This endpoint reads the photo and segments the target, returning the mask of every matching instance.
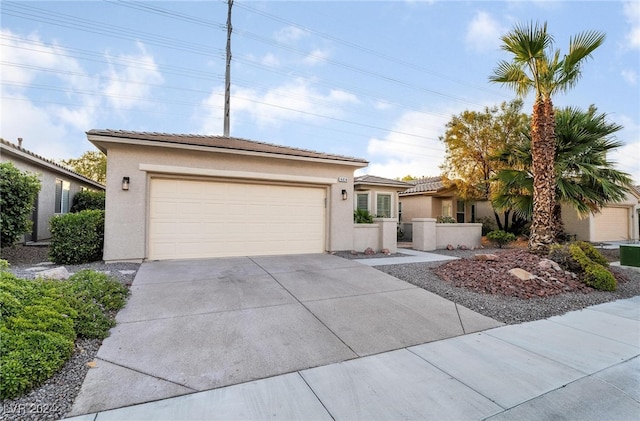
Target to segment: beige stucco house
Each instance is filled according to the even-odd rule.
[[[455,185],[448,185],[441,176],[434,177],[425,177],[410,182],[412,186],[398,195],[402,210],[402,222],[410,223],[413,218],[428,218],[451,217],[459,223],[471,222],[475,221],[475,208],[474,204],[465,202],[458,197]]]
[[[627,194],[625,199],[617,203],[608,204],[600,212],[580,218],[575,210],[566,205],[562,205],[562,218],[566,233],[573,235],[579,240],[592,242],[623,241],[637,241],[640,237],[639,233],[640,223],[640,188],[635,187]]]
[[[0,138],[0,162],[11,162],[19,170],[29,172],[37,175],[41,183],[41,189],[37,198],[32,216],[32,232],[24,236],[24,242],[46,240],[51,237],[49,221],[53,216],[69,212],[74,197],[77,192],[87,189],[97,191],[104,191],[104,186],[73,171],[53,161],[38,155],[26,149],[21,145],[22,139],[18,139],[19,145]]]
[[[355,192],[353,200],[354,209],[360,209],[365,210],[375,217],[388,218],[400,218],[401,214],[398,198],[398,193],[403,191],[413,186],[412,184],[406,182],[369,175],[355,176],[354,183],[354,188]]]
[[[108,155],[104,261],[131,261],[309,253],[353,249],[353,171],[368,166],[366,160],[228,137],[166,134],[104,130],[87,131],[87,139]]]

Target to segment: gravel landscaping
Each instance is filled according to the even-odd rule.
[[[520,267],[534,273],[537,263],[536,259],[512,253],[520,250],[487,249],[478,250],[439,250],[434,253],[463,258],[455,261],[377,266],[376,269],[418,286],[482,314],[507,324],[513,324],[542,319],[598,304],[640,295],[640,270],[628,269],[614,269],[619,282],[616,292],[602,292],[576,285],[568,286],[573,280],[571,276],[554,276],[561,284],[534,298],[521,298],[503,293],[514,290],[505,280],[503,271],[512,267]],[[0,420],[55,420],[63,418],[70,410],[88,370],[100,347],[101,340],[77,340],[73,356],[59,372],[39,387],[21,398],[1,401]],[[10,271],[22,278],[33,278],[37,272],[29,269],[47,260],[48,247],[27,247],[19,246],[12,249],[2,249],[2,258],[11,262]],[[131,285],[140,264],[107,264],[97,262],[83,265],[66,265],[67,270],[72,273],[85,269],[107,271],[126,285]],[[401,248],[398,253],[388,256],[383,254],[367,255],[360,253],[343,252],[334,254],[347,259],[393,257],[403,257]],[[494,253],[499,255],[505,251],[510,254],[503,255],[502,263],[473,261],[475,253]],[[448,282],[436,274],[458,273],[462,271],[466,274],[457,280]],[[619,259],[619,250],[601,250],[610,262]],[[495,282],[499,277],[499,282],[491,284],[492,278],[486,274],[496,273]],[[546,282],[529,284],[529,289],[538,285],[545,286]],[[544,277],[543,273],[535,273]],[[567,284],[561,283],[565,279]]]

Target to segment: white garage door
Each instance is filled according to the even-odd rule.
[[[149,242],[148,258],[153,260],[216,257],[312,253],[322,253],[325,249],[325,206],[326,188],[298,187],[275,185],[152,178],[150,189]]]
[[[628,208],[607,207],[602,209],[601,213],[595,215],[594,220],[595,230],[594,241],[620,241],[629,239],[629,227]]]

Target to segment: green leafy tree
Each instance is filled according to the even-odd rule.
[[[554,38],[548,33],[546,24],[532,23],[528,25],[517,25],[508,33],[502,37],[502,49],[513,55],[511,61],[500,61],[489,81],[504,84],[512,89],[522,98],[533,90],[535,97],[531,122],[531,142],[533,186],[533,206],[531,232],[529,239],[529,249],[534,252],[546,253],[555,240],[554,210],[555,206],[555,174],[554,167],[555,143],[555,117],[552,98],[556,93],[570,90],[579,80],[584,62],[605,40],[605,34],[594,31],[580,33],[570,39],[568,52],[562,56],[559,50],[553,50]]]
[[[561,202],[570,205],[582,216],[597,212],[608,203],[624,200],[632,181],[629,174],[616,170],[614,162],[607,159],[615,149],[624,144],[614,138],[615,133],[622,129],[620,125],[607,121],[606,114],[598,112],[596,107],[592,105],[587,111],[569,107],[556,111],[556,143],[554,159],[555,195],[556,206],[554,214],[555,237],[561,234],[562,222],[560,208]],[[533,187],[531,141],[529,137],[525,137],[523,142],[502,152],[500,158],[508,166],[522,169],[505,169],[499,172],[496,177],[500,182],[498,191],[493,202],[496,207],[514,209],[527,219],[533,214]]]
[[[39,179],[36,175],[23,172],[18,169],[10,162],[2,162],[0,168],[0,247],[11,247],[19,238],[23,234],[31,230],[32,223],[30,219],[37,196],[41,186]]]
[[[489,200],[493,192],[492,179],[506,164],[494,158],[498,153],[522,141],[523,133],[528,126],[528,116],[522,112],[522,100],[515,100],[508,103],[504,101],[500,106],[487,107],[482,111],[467,111],[455,116],[447,123],[445,135],[439,139],[444,142],[446,150],[445,161],[441,168],[446,179],[457,187],[459,197],[466,201]],[[494,217],[500,230],[510,230],[510,222],[518,228],[525,222],[508,208],[501,208],[502,216],[494,208]]]
[[[104,185],[106,182],[106,174],[107,162],[106,155],[98,151],[86,151],[81,157],[74,159],[69,159],[60,161],[65,165],[74,171],[86,177]]]

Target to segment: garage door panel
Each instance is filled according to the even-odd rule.
[[[325,205],[326,189],[322,188],[184,180],[152,179],[151,184],[149,220],[149,245],[148,258],[155,259],[195,258],[210,257],[306,253],[324,252],[325,246]]]
[[[629,225],[628,208],[608,207],[602,209],[602,211],[594,216],[595,233],[594,237],[594,241],[621,241],[629,239]]]

